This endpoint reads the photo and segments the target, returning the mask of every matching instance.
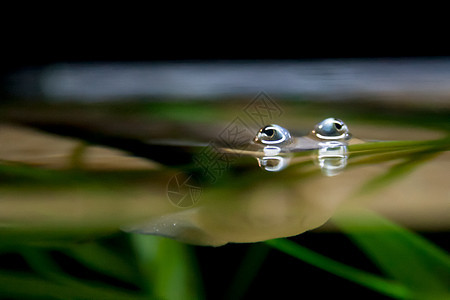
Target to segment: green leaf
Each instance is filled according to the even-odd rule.
[[[66,300],[75,299],[85,299],[138,300],[149,299],[143,297],[137,296],[130,293],[108,289],[82,285],[74,286],[57,283],[51,281],[27,274],[7,272],[0,272],[0,295],[8,299],[62,299]]]
[[[125,257],[121,257],[112,250],[106,248],[97,243],[88,243],[82,244],[70,248],[65,252],[69,255],[73,257],[86,266],[92,269],[128,282],[136,282],[138,279],[136,272],[127,260],[129,261],[129,258]]]
[[[434,158],[438,153],[431,151],[427,151],[409,155],[404,160],[397,164],[393,166],[385,172],[380,175],[375,177],[371,179],[356,191],[355,196],[365,195],[372,192],[377,191],[377,190],[395,182],[396,180],[400,179],[405,176],[409,175],[415,169],[420,166],[424,163]]]
[[[400,282],[412,292],[413,299],[443,299],[450,296],[450,258],[447,253],[419,236],[369,211],[359,210],[355,213],[339,214],[333,217],[333,220],[338,226],[342,230],[387,274]]]
[[[265,245],[266,244],[258,243],[252,245],[248,250],[239,268],[236,273],[235,277],[228,291],[228,295],[225,299],[243,299],[245,294],[245,293],[267,257],[270,248]]]
[[[276,239],[272,240],[266,241],[267,244],[287,254],[297,258],[307,263],[341,277],[386,295],[396,298],[405,298],[409,295],[409,291],[399,283],[379,277],[370,273],[357,269],[331,259],[315,252],[287,239]]]
[[[193,255],[188,246],[177,241],[157,236],[141,235],[132,235],[132,240],[140,265],[142,273],[146,279],[149,292],[157,298],[165,299],[169,300],[174,299],[203,299],[202,291],[200,287],[200,276]]]
[[[95,282],[85,281],[65,273],[56,263],[51,257],[47,251],[40,249],[27,247],[20,250],[21,253],[30,266],[36,273],[45,278],[45,295],[52,298],[63,299],[125,299],[143,299],[143,297],[134,294],[128,291],[124,290],[99,282]],[[0,293],[12,293],[15,295],[31,296],[35,293],[39,294],[40,290],[34,286],[43,279],[25,274],[11,274],[10,279],[3,279],[6,281],[16,282],[16,287],[20,289],[20,285],[29,286],[30,291],[22,291],[18,290],[10,291],[10,289],[0,284]],[[0,274],[0,278],[9,276],[9,274]],[[64,293],[60,295],[60,290]]]

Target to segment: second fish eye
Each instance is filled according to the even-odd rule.
[[[348,129],[346,124],[342,120],[334,118],[327,118],[321,122],[316,125],[312,133],[317,137],[321,139],[330,140],[338,140],[347,139],[351,136]]]

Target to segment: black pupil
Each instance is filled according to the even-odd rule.
[[[272,129],[264,129],[262,133],[263,133],[268,136],[271,137],[274,135],[274,130]]]
[[[334,123],[335,128],[339,130],[342,128],[342,124],[338,123]]]

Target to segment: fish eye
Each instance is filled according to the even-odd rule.
[[[335,118],[327,118],[316,125],[312,133],[317,137],[321,139],[331,140],[335,140],[348,139],[351,137],[347,126],[342,120]]]
[[[265,126],[258,131],[254,140],[257,143],[268,145],[273,145],[290,143],[293,140],[288,130],[278,125],[273,124]]]

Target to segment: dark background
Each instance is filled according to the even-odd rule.
[[[353,14],[352,18],[330,11],[337,14],[332,18],[325,11],[309,10],[292,11],[293,15],[289,16],[290,11],[287,7],[282,15],[268,7],[262,12],[254,11],[246,12],[240,8],[228,15],[225,7],[221,15],[217,11],[193,14],[178,7],[167,10],[157,10],[153,8],[134,8],[133,14],[123,6],[99,8],[78,6],[56,7],[47,8],[39,6],[24,5],[16,8],[3,7],[0,31],[0,76],[23,68],[40,67],[56,63],[103,62],[193,61],[202,60],[273,60],[288,59],[295,60],[361,58],[365,59],[446,56],[450,55],[450,48],[444,35],[439,32],[447,27],[439,26],[439,17],[423,22],[407,14],[399,15],[383,15]]]

